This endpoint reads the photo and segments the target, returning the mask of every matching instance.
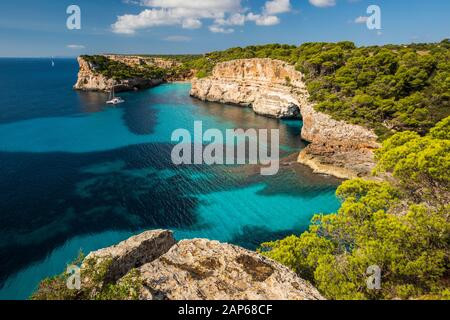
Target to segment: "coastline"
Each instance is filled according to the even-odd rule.
[[[375,165],[373,150],[379,147],[376,134],[370,130],[360,126],[349,124],[343,121],[334,120],[330,115],[317,111],[314,104],[310,102],[310,97],[304,79],[304,75],[296,70],[293,66],[281,60],[253,58],[227,61],[216,65],[210,77],[194,80],[190,95],[201,100],[238,105],[252,108],[255,113],[263,116],[281,119],[296,117],[303,119],[303,126],[301,130],[301,136],[303,140],[312,143],[297,156],[299,162],[311,168],[317,173],[331,175],[341,179],[351,179],[357,177],[371,177],[371,172]]]
[[[337,178],[347,180],[351,179],[358,178],[358,175],[354,172],[348,169],[329,164],[325,164],[323,160],[308,153],[306,149],[305,149],[300,152],[297,159],[297,162],[306,166],[312,169],[314,173],[319,174],[324,174],[336,177]]]
[[[195,172],[177,172],[184,178],[181,187],[171,186],[165,182],[175,169],[169,168],[160,172],[151,168],[161,168],[160,161],[154,162],[155,155],[165,162],[164,153],[147,154],[146,150],[161,150],[157,144],[142,148],[142,144],[152,144],[153,138],[128,132],[128,126],[141,125],[141,120],[150,118],[147,110],[153,109],[157,112],[160,122],[168,124],[169,128],[188,127],[191,122],[193,111],[202,111],[197,115],[218,129],[224,121],[236,123],[235,127],[250,125],[256,128],[264,128],[268,123],[278,128],[278,121],[254,116],[246,109],[238,108],[225,109],[218,105],[193,101],[189,96],[189,85],[167,85],[167,90],[151,89],[145,92],[128,94],[129,100],[145,107],[134,110],[126,105],[122,108],[105,108],[103,112],[88,113],[85,117],[48,119],[42,126],[56,129],[45,134],[36,129],[40,127],[41,120],[26,122],[23,126],[34,130],[32,135],[45,141],[56,135],[62,142],[54,146],[35,142],[32,149],[36,155],[31,159],[25,157],[26,153],[11,153],[18,159],[17,163],[35,163],[33,159],[52,159],[52,150],[67,152],[67,156],[53,161],[70,161],[70,173],[58,171],[62,175],[70,175],[79,171],[72,180],[56,181],[63,193],[60,197],[69,201],[81,191],[76,204],[66,203],[78,212],[96,212],[92,215],[82,216],[87,232],[100,235],[87,238],[71,228],[67,242],[56,242],[49,233],[42,235],[56,251],[44,261],[36,263],[36,267],[13,268],[19,272],[1,293],[5,296],[11,294],[20,298],[27,298],[17,292],[24,278],[34,285],[41,279],[61,272],[67,263],[76,257],[81,247],[86,253],[118,243],[132,235],[122,232],[118,234],[102,233],[103,228],[111,228],[108,221],[114,207],[123,205],[120,195],[125,195],[125,205],[139,210],[129,212],[124,210],[114,211],[112,217],[126,228],[132,223],[138,227],[139,232],[159,227],[173,229],[178,239],[207,238],[233,244],[254,251],[259,244],[273,239],[274,235],[281,237],[291,232],[299,233],[305,230],[307,223],[315,212],[333,213],[339,206],[333,194],[339,182],[327,177],[314,176],[308,168],[294,164],[295,170],[286,167],[276,179],[264,180],[250,167],[244,167],[224,171],[219,167],[213,169],[219,174],[209,175],[210,169],[195,168]],[[104,95],[95,93],[91,95],[70,91],[72,78],[68,76],[68,84],[54,94],[55,98],[64,96],[60,93],[68,90],[75,101],[85,102],[89,99],[103,107]],[[153,90],[156,100],[169,105],[173,95],[181,98],[186,107],[172,106],[148,108],[148,102]],[[159,136],[169,144],[170,139],[165,126],[146,122],[145,128],[153,127],[156,131],[151,134]],[[288,137],[288,146],[297,146],[299,133],[293,134],[288,125],[280,126],[282,135]],[[186,215],[166,216],[186,205],[197,204],[195,216]],[[63,221],[56,227],[68,228],[75,217],[70,211],[61,210],[60,217]],[[48,208],[32,208],[29,217],[40,211],[49,216],[58,214],[50,199]],[[42,192],[54,180],[47,181],[31,178]],[[160,223],[156,226],[147,225],[145,221],[148,211]],[[175,230],[171,221],[182,219],[188,225]],[[144,207],[142,201],[132,196],[138,190],[145,190]],[[122,117],[132,111],[133,122],[124,122]],[[30,147],[17,141],[15,147],[26,151]],[[27,229],[20,241],[32,241]],[[166,190],[163,194],[153,187],[154,181]],[[285,217],[285,210],[293,211],[297,207],[306,207]],[[107,192],[112,196],[99,200],[95,194],[103,194]],[[77,136],[76,129],[87,128],[82,136]],[[307,194],[313,190],[319,194],[313,199]],[[198,225],[188,227],[193,219],[198,219]],[[253,202],[263,204],[260,209],[252,207]],[[149,157],[151,162],[133,161]],[[161,204],[166,206],[164,215],[160,212]],[[75,184],[79,188],[76,194],[72,195]],[[204,192],[204,186],[212,186],[208,192]],[[38,255],[46,249],[34,249]],[[72,143],[79,145],[82,149],[74,149]],[[119,191],[108,189],[120,185]],[[57,128],[61,128],[65,134],[58,134]],[[108,143],[120,137],[118,143]],[[196,198],[189,200],[192,191]],[[99,223],[92,223],[95,216]],[[176,119],[187,121],[180,124]],[[234,199],[235,204],[225,199]],[[284,210],[278,210],[282,203]],[[11,233],[16,229],[12,224]],[[227,179],[234,176],[233,182]],[[64,189],[71,194],[66,196]],[[103,146],[103,140],[109,145]],[[78,100],[79,95],[85,99]],[[55,170],[49,167],[49,172]],[[298,196],[291,196],[293,192]],[[153,199],[150,203],[146,199]]]
[[[267,58],[261,59],[249,59],[233,60],[217,64],[214,68],[211,76],[199,79],[193,76],[194,72],[191,70],[189,79],[184,73],[182,79],[175,79],[171,77],[164,79],[125,79],[117,83],[117,92],[124,91],[137,91],[157,86],[166,83],[189,83],[193,86],[189,95],[200,100],[250,107],[258,114],[266,117],[282,119],[303,118],[302,139],[311,143],[311,146],[302,151],[298,156],[298,162],[311,168],[317,173],[330,175],[342,179],[351,179],[357,177],[371,177],[371,170],[374,166],[374,161],[371,149],[375,149],[379,146],[376,135],[367,129],[340,121],[333,120],[329,115],[316,111],[310,101],[303,74],[295,70],[293,66],[283,61]],[[78,57],[80,68],[74,89],[88,91],[108,91],[115,81],[106,77],[97,71],[96,66],[83,57]],[[113,56],[115,61],[132,68],[137,64],[151,63],[134,56]],[[166,62],[163,67],[172,66],[176,62]]]

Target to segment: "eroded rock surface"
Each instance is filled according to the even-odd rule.
[[[378,137],[375,133],[361,126],[349,124],[344,121],[339,121],[335,120],[330,116],[314,109],[314,104],[309,101],[309,94],[304,88],[295,92],[301,106],[301,111],[303,123],[302,132],[302,138],[307,141],[312,142],[299,155],[298,161],[312,168],[315,172],[327,174],[335,176],[339,178],[348,179],[359,177],[371,177],[371,173],[375,165],[374,155],[373,151],[381,146],[377,141]]]
[[[114,80],[108,78],[96,71],[96,66],[86,60],[82,57],[78,57],[79,69],[78,78],[76,84],[74,85],[74,89],[88,91],[110,91],[114,84],[115,92],[139,90],[150,88],[158,85],[164,82],[177,81],[185,81],[190,79],[193,75],[193,71],[188,71],[182,74],[172,75],[169,73],[161,79],[155,79],[133,78],[121,80]],[[105,55],[106,58],[123,63],[130,67],[138,67],[144,65],[150,65],[164,69],[171,69],[180,66],[180,62],[154,57],[124,56],[120,55]]]
[[[252,299],[272,299],[317,300],[323,298],[313,286],[282,265],[258,254],[236,246],[203,239],[186,240],[176,243],[170,231],[159,230],[146,232],[123,242],[115,246],[91,253],[85,260],[93,259],[99,261],[112,260],[106,274],[109,280],[104,282],[118,282],[132,269],[137,270],[142,284],[140,299],[147,300],[181,300],[192,299],[196,300],[235,299],[241,300]]]
[[[104,282],[115,282],[128,273],[131,269],[136,268],[153,261],[168,251],[176,242],[171,231],[163,230],[146,231],[141,234],[130,238],[114,246],[93,252],[87,256],[85,260],[93,259],[98,263],[110,259],[111,261],[108,265],[108,271],[106,272]]]
[[[193,80],[192,85],[191,95],[202,100],[234,104],[251,107],[258,114],[280,118],[297,118],[301,115],[298,103],[291,93],[292,87],[301,84],[301,74],[295,71],[294,67],[284,62],[270,59],[244,59],[220,63],[214,68],[212,76],[207,78]]]
[[[135,78],[120,80],[116,80],[108,78],[96,71],[96,67],[82,57],[78,57],[79,69],[78,77],[73,89],[87,91],[111,91],[114,84],[115,92],[139,90],[153,87],[163,83],[164,79],[151,79]],[[131,66],[134,60],[130,58],[124,57],[119,61]],[[115,60],[119,60],[119,58],[115,58]]]
[[[363,127],[332,119],[329,115],[316,111],[309,99],[309,94],[303,79],[303,75],[292,66],[284,62],[270,59],[245,59],[219,63],[215,68],[211,77],[193,80],[191,95],[203,100],[251,106],[256,113],[280,118],[299,117],[303,118],[302,138],[312,143],[300,153],[298,161],[312,168],[315,172],[328,174],[341,178],[369,177],[375,164],[373,150],[379,147],[375,133]]]

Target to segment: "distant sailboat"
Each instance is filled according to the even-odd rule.
[[[117,97],[115,96],[115,92],[114,87],[115,87],[113,84],[112,89],[110,92],[109,100],[105,103],[110,104],[111,104],[115,105],[120,104],[125,102],[126,101],[119,97]]]
[[[56,66],[55,65],[54,59],[52,56],[51,63],[52,67]]]

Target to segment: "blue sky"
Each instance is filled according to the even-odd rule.
[[[39,56],[75,56],[80,54],[105,53],[199,53],[253,44],[276,43],[299,44],[310,41],[333,41],[350,40],[360,45],[367,45],[393,43],[434,42],[450,37],[450,1],[444,0],[249,0],[56,0],[16,0],[12,1],[2,1],[0,13],[0,56],[18,57]],[[382,30],[369,30],[364,22],[367,8],[371,4],[378,5],[381,9]],[[81,30],[68,30],[66,26],[66,8],[73,3],[81,8]]]

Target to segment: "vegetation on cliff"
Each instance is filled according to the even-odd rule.
[[[106,275],[112,262],[109,258],[101,261],[92,258],[84,259],[82,252],[79,256],[71,265],[78,266],[81,270],[81,278],[82,282],[79,289],[69,289],[67,283],[70,282],[70,274],[64,273],[51,277],[45,279],[40,282],[38,289],[34,292],[30,298],[32,300],[138,300],[140,291],[142,287],[142,280],[138,271],[134,268],[126,275],[116,283],[109,283],[105,281]]]
[[[132,67],[122,62],[113,60],[101,55],[96,55],[92,56],[82,56],[82,58],[90,64],[95,72],[103,75],[107,78],[111,78],[117,80],[122,80],[134,78],[151,79],[163,79],[166,73],[166,70],[147,64],[143,64],[139,66]]]
[[[398,131],[411,130],[423,135],[438,122],[450,114],[450,42],[444,41],[439,44],[356,48],[349,43],[327,44],[306,44],[301,47],[298,68],[305,73],[311,98],[318,103],[318,110],[330,114],[337,119],[367,126],[374,129],[381,138],[385,138]]]
[[[305,74],[307,86],[313,101],[317,103],[318,110],[332,115],[335,119],[363,125],[374,129],[383,140],[396,132],[407,130],[415,131],[422,135],[427,133],[436,123],[450,115],[450,40],[445,40],[440,43],[434,44],[390,45],[357,48],[352,42],[328,43],[306,43],[298,47],[294,46],[275,44],[242,48],[234,48],[219,52],[213,52],[199,58],[192,58],[185,61],[186,65],[198,71],[197,76],[202,77],[209,75],[216,64],[225,61],[248,58],[269,58],[282,60],[295,65],[297,69]]]
[[[345,182],[338,188],[337,195],[342,201],[342,206],[336,214],[315,216],[309,230],[302,235],[262,244],[260,252],[286,265],[314,284],[329,299],[450,299],[449,279],[450,251],[450,40],[434,44],[393,45],[357,48],[352,42],[328,43],[307,43],[298,47],[278,44],[231,49],[199,56],[180,56],[180,70],[197,70],[197,77],[207,77],[218,62],[247,58],[269,58],[287,61],[303,73],[312,100],[317,104],[316,108],[336,119],[372,128],[384,142],[382,148],[376,152],[377,166],[374,173],[392,177],[388,182],[377,182],[358,179]],[[102,58],[93,61],[98,71],[109,77],[131,77],[135,72],[119,66],[104,64]],[[381,288],[375,291],[367,286],[367,269],[370,265],[381,268]]]
[[[215,65],[220,62],[248,58],[268,58],[282,60],[294,65],[305,75],[305,80],[312,100],[317,103],[317,109],[331,115],[336,119],[366,126],[375,130],[379,137],[383,140],[397,132],[408,130],[424,135],[438,122],[450,115],[450,40],[432,44],[390,45],[357,48],[352,42],[326,43],[307,43],[297,46],[274,44],[233,48],[223,51],[212,52],[204,55],[142,56],[144,58],[161,58],[180,62],[179,66],[164,69],[144,63],[133,68],[121,62],[115,61],[103,56],[82,56],[94,66],[95,70],[109,78],[120,80],[131,78],[149,78],[154,79],[173,78],[196,69],[198,78],[209,76]]]
[[[147,61],[144,56],[140,64],[133,66],[128,65],[120,61],[114,60],[102,55],[97,55],[91,56],[85,55],[81,57],[90,64],[94,72],[102,75],[109,79],[122,80],[139,78],[137,79],[160,79],[158,80],[185,78],[190,72],[189,67],[185,64],[174,65],[168,68],[164,68],[154,65],[151,60]],[[183,59],[175,55],[173,60],[181,62],[189,60],[187,57]]]
[[[378,164],[376,172],[386,172],[395,178],[394,182],[375,182],[358,179],[345,182],[337,189],[337,195],[344,202],[336,214],[315,216],[309,231],[299,236],[292,236],[282,240],[263,244],[260,250],[264,254],[290,267],[303,277],[312,281],[327,298],[336,299],[391,299],[396,298],[409,299],[413,298],[426,299],[450,299],[449,278],[450,250],[450,117],[437,124],[424,138],[411,131],[399,133],[386,140],[377,154]],[[366,283],[368,276],[366,272],[367,268],[374,265],[381,268],[381,290],[370,290]]]

